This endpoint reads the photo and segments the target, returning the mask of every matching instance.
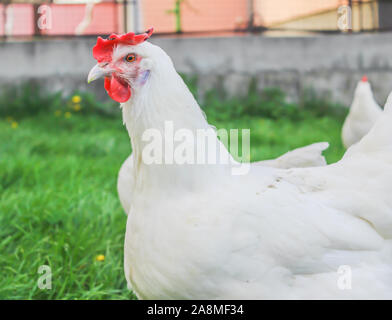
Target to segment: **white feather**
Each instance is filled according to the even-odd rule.
[[[368,81],[360,81],[357,86],[354,94],[354,98],[348,115],[344,123],[342,131],[342,138],[344,146],[347,148],[361,140],[370,130],[382,113],[382,109],[381,108],[374,99],[370,84]]]
[[[145,85],[134,89],[132,99],[123,105],[123,118],[130,136],[133,149],[133,163],[130,170],[132,181],[130,192],[132,199],[128,216],[124,250],[124,268],[127,281],[139,298],[148,299],[348,299],[392,298],[392,198],[389,190],[392,179],[392,115],[388,108],[364,139],[350,149],[341,161],[333,165],[313,168],[279,169],[252,164],[248,175],[232,176],[230,165],[147,164],[142,161],[142,152],[146,142],[141,139],[143,132],[150,127],[164,131],[163,122],[172,120],[175,128],[186,128],[192,131],[209,127],[197,103],[174,68],[170,59],[159,47],[146,42],[132,49],[149,61],[151,74]],[[345,265],[351,266],[352,274],[352,290],[340,290],[338,284],[338,268]]]
[[[259,161],[254,164],[270,167],[286,169],[293,168],[313,167],[326,165],[326,160],[322,153],[330,146],[326,141],[321,143],[317,143],[290,151],[281,156],[276,159]],[[119,170],[117,182],[117,189],[120,201],[125,213],[128,214],[132,199],[132,195],[130,191],[132,187],[132,180],[133,160],[132,153],[124,162]]]

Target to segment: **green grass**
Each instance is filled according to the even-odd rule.
[[[116,190],[116,179],[119,168],[131,151],[128,136],[120,117],[120,109],[111,109],[110,116],[92,112],[72,112],[70,119],[64,116],[65,106],[60,115],[55,116],[55,109],[50,107],[40,112],[23,114],[22,110],[16,120],[6,119],[7,112],[3,110],[0,119],[0,253],[1,276],[0,281],[0,299],[131,299],[135,296],[127,290],[123,270],[123,244],[126,219],[119,202]],[[326,154],[329,162],[335,162],[341,158],[344,150],[340,141],[341,117],[318,115],[304,111],[304,116],[294,120],[285,116],[280,119],[262,117],[258,115],[249,116],[244,114],[237,116],[219,114],[216,108],[206,109],[210,122],[220,128],[251,128],[251,160],[274,158],[293,148],[320,141],[330,141],[331,147]],[[41,290],[37,288],[38,268],[42,265],[49,265],[52,270],[52,290]],[[95,261],[98,254],[105,255],[105,261]],[[18,126],[14,129],[11,122],[17,120]]]
[[[120,207],[116,192],[116,174],[123,160],[130,151],[129,140],[120,120],[106,119],[94,115],[88,116],[74,115],[69,119],[48,114],[20,120],[18,128],[12,129],[10,124],[2,119],[0,123],[0,138],[2,142],[0,149],[0,196],[0,246],[1,250],[0,263],[2,274],[0,281],[0,299],[113,299],[134,297],[127,291],[123,273],[123,242],[126,218]],[[53,270],[52,290],[41,290],[37,289],[38,267],[47,263]],[[103,262],[94,261],[98,254],[104,254],[106,258]]]

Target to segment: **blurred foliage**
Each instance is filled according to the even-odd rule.
[[[294,121],[298,121],[310,117],[331,117],[341,120],[347,115],[347,109],[342,104],[334,103],[329,99],[318,97],[314,90],[308,89],[304,91],[299,103],[287,102],[285,93],[280,88],[265,88],[259,93],[256,81],[252,80],[246,95],[241,96],[229,97],[225,91],[218,88],[205,92],[201,106],[208,116],[218,119],[224,120],[246,116],[256,116],[275,120],[284,118]],[[51,93],[41,88],[38,84],[33,82],[23,84],[17,87],[5,87],[0,96],[0,116],[9,116],[20,118],[33,115],[42,112],[77,112],[81,114],[96,114],[108,117],[115,117],[119,115],[117,103],[109,99],[103,102],[97,100],[92,92],[85,92],[75,91],[72,95],[64,97],[61,93]],[[196,77],[182,75],[186,83],[193,94],[198,100],[199,95]],[[80,102],[76,103],[71,99],[75,96],[80,96]]]
[[[18,118],[39,113],[39,112],[60,107],[63,102],[60,93],[50,93],[43,90],[37,82],[27,82],[22,84],[19,86],[11,86],[9,85],[4,87],[0,96],[0,116],[13,116]]]
[[[314,90],[310,89],[305,90],[301,98],[299,103],[294,103],[288,102],[285,94],[280,88],[264,88],[260,93],[257,89],[257,84],[255,80],[251,80],[247,94],[242,96],[229,97],[224,90],[211,90],[206,92],[202,106],[204,111],[216,119],[228,119],[246,116],[257,116],[270,119],[280,119],[284,118],[293,121],[297,121],[302,120],[308,117],[322,117],[326,116],[336,118],[338,121],[344,119],[348,111],[346,107],[338,103],[334,103],[329,99],[318,97]],[[191,78],[186,81],[191,83],[191,88],[195,88],[196,79]],[[197,96],[197,91],[192,92]]]
[[[113,106],[119,106],[116,102],[109,100],[103,102],[96,99],[93,93],[76,91],[71,95],[65,96],[60,92],[50,92],[44,89],[37,82],[25,82],[18,86],[7,86],[3,88],[0,97],[0,116],[20,119],[38,114],[42,112],[53,112],[62,113],[71,112],[69,113],[77,112],[81,114],[96,114],[108,117],[116,117],[118,114]],[[75,103],[73,97],[80,97],[79,101]]]

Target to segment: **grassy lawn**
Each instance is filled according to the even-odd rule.
[[[0,251],[0,266],[2,273],[0,280],[0,299],[129,299],[135,296],[127,290],[123,270],[123,246],[126,218],[118,199],[116,189],[116,179],[119,168],[131,151],[129,139],[119,115],[112,117],[74,112],[68,118],[51,110],[19,118],[17,125],[4,116],[0,117]],[[258,116],[245,116],[223,120],[212,116],[208,119],[219,128],[251,128],[251,151],[252,161],[276,157],[293,148],[320,141],[328,141],[332,145],[326,153],[329,162],[336,162],[344,154],[340,139],[341,119],[325,116],[309,116],[294,122],[286,118],[275,120]],[[37,288],[38,267],[46,264],[52,268],[52,290],[41,290]],[[97,261],[97,255],[105,255],[104,261]]]

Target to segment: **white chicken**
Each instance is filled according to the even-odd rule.
[[[354,98],[348,114],[345,120],[342,131],[342,140],[345,147],[348,148],[359,141],[368,133],[382,113],[382,110],[375,100],[373,94],[370,84],[366,76],[363,76],[362,80],[358,83],[354,94]]]
[[[322,166],[326,165],[326,160],[322,153],[330,146],[327,142],[322,142],[320,143],[316,143],[303,147],[295,149],[284,154],[276,159],[259,161],[253,164],[271,167],[286,169]],[[117,189],[120,201],[125,213],[128,214],[130,208],[132,196],[130,192],[133,183],[132,179],[133,161],[132,153],[123,163],[119,171],[117,182]]]
[[[196,135],[197,130],[210,128],[196,101],[174,68],[171,60],[161,48],[145,41],[152,34],[151,30],[141,35],[111,36],[107,41],[99,38],[92,52],[98,63],[89,73],[89,81],[105,76],[105,89],[112,98],[122,103],[123,119],[129,134],[133,149],[132,186],[130,191],[132,200],[127,222],[124,250],[124,271],[128,283],[140,299],[363,299],[392,298],[392,199],[389,188],[392,178],[392,95],[388,100],[384,113],[366,136],[348,151],[341,161],[329,166],[294,169],[279,169],[251,164],[249,174],[232,175],[232,166],[228,164],[166,163],[169,151],[162,154],[160,163],[148,163],[143,155],[151,142],[145,139],[145,132],[159,133],[164,143],[169,142],[165,130],[165,121],[171,121],[176,131],[183,127]]]

